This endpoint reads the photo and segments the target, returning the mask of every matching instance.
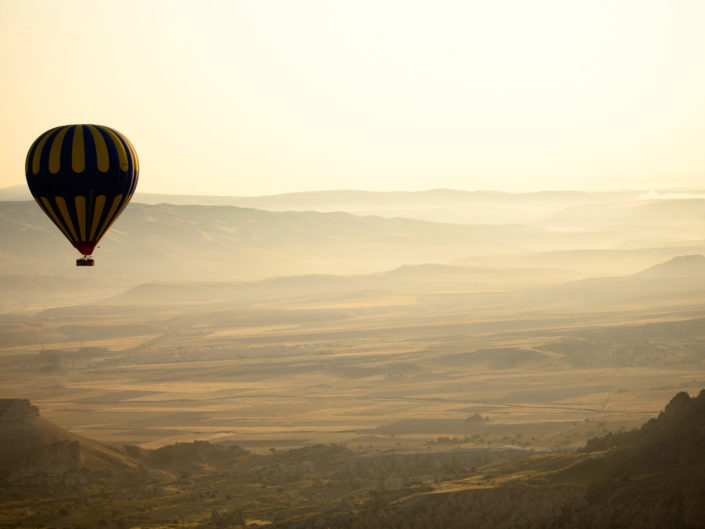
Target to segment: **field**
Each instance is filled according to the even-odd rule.
[[[47,419],[93,439],[155,448],[172,442],[198,440],[229,441],[253,450],[300,446],[320,442],[334,442],[374,450],[394,447],[407,449],[508,444],[545,448],[572,447],[609,429],[636,426],[655,414],[669,397],[681,390],[695,392],[705,385],[705,367],[701,359],[705,341],[705,305],[661,303],[615,312],[594,307],[531,310],[519,296],[491,307],[487,293],[364,292],[303,300],[294,294],[237,307],[199,303],[144,306],[122,302],[50,310],[31,317],[6,317],[2,325],[14,344],[1,348],[5,394],[29,397]]]
[[[575,527],[594,527],[597,519],[614,519],[613,504],[636,526],[643,529],[644,504],[663,527],[675,520],[697,526],[701,490],[701,411],[684,413],[677,424],[665,423],[662,437],[645,435],[635,447],[632,430],[657,417],[674,395],[697,394],[705,385],[705,253],[700,227],[705,200],[644,201],[620,197],[557,194],[556,201],[583,201],[528,225],[458,225],[341,213],[257,211],[228,206],[133,205],[93,270],[74,270],[71,251],[28,203],[0,203],[0,232],[5,238],[0,260],[12,274],[0,275],[0,400],[0,480],[0,524],[16,527],[204,528],[223,527],[408,527],[467,526],[466,520],[535,520],[535,528],[557,519],[583,520]],[[494,213],[531,214],[548,196],[499,196]],[[581,451],[587,442],[601,446],[618,439],[624,431],[623,445],[595,454]],[[667,508],[681,497],[697,498],[674,514]],[[475,210],[465,201],[448,214]]]

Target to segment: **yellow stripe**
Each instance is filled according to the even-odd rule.
[[[127,171],[129,166],[127,154],[125,150],[124,146],[116,134],[111,130],[105,127],[104,130],[110,135],[117,150],[119,161],[120,169],[123,171]]]
[[[49,201],[46,197],[41,197],[41,201],[44,205],[43,210],[47,211],[53,221],[69,240],[71,240],[71,237],[62,224],[59,220],[51,205]],[[38,198],[36,202],[39,202]]]
[[[110,226],[116,217],[115,214],[118,207],[122,198],[121,194],[115,197],[109,210],[105,220],[95,239],[93,240],[97,241],[101,238]]]
[[[87,125],[93,137],[96,149],[97,161],[97,167],[100,172],[108,172],[110,164],[107,146],[103,137],[95,126],[91,125]]]
[[[50,152],[49,161],[49,169],[50,173],[54,174],[58,173],[61,167],[61,150],[63,142],[64,137],[71,126],[65,126],[56,136],[53,141]]]
[[[40,138],[39,143],[34,153],[32,161],[32,172],[35,176],[40,170],[41,155],[44,147],[44,145],[51,134],[55,129],[51,129],[53,130],[48,131]]]
[[[97,240],[101,240],[106,233],[107,233],[110,228],[120,216],[126,207],[130,200],[129,198],[121,205],[119,210],[117,210],[106,227],[101,232]]]
[[[85,168],[85,147],[83,135],[83,125],[77,125],[74,132],[72,148],[72,170],[77,173],[82,173]]]
[[[86,201],[84,196],[78,194],[74,199],[76,210],[76,215],[78,220],[80,236],[81,241],[86,241]]]
[[[120,216],[129,203],[131,199],[132,195],[129,195],[124,201],[117,212],[114,214],[110,223],[105,229],[102,234],[104,234]]]
[[[104,207],[106,200],[106,195],[99,195],[96,200],[92,219],[91,220],[91,226],[90,235],[88,240],[92,241],[96,240],[94,238]]]
[[[135,172],[139,172],[139,163],[138,159],[137,154],[132,143],[131,142],[127,137],[123,136],[122,136],[128,145],[131,151],[134,161]]]
[[[65,222],[69,229],[71,234],[73,237],[72,241],[78,240],[75,228],[72,221],[67,207],[64,198],[60,196],[56,196],[54,199]]]

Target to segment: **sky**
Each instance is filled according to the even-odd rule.
[[[494,189],[507,191],[705,188],[705,1],[699,0],[279,0],[119,0],[0,0],[0,125],[0,188],[24,183],[24,158],[33,140],[45,130],[62,124],[93,123],[111,126],[130,138],[140,157],[140,191],[147,192],[226,195],[260,195],[325,189],[418,190],[435,188]]]

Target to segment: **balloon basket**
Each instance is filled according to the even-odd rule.
[[[76,266],[94,266],[94,261],[91,257],[87,256],[82,257],[76,260]]]

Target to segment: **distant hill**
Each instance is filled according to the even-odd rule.
[[[377,192],[354,190],[335,190],[302,192],[256,197],[206,197],[151,196],[146,194],[138,199],[152,204],[157,200],[172,203],[194,203],[227,204],[273,211],[319,211],[324,212],[343,211],[360,215],[372,215],[386,217],[400,217],[439,222],[470,224],[494,224],[525,223],[570,206],[635,199],[639,193],[629,192],[590,193],[567,191],[552,191],[528,193],[512,193],[492,191],[465,191],[449,189],[435,189],[415,192]],[[205,202],[215,198],[221,202]]]
[[[201,303],[205,302],[226,303],[256,303],[281,299],[315,300],[321,303],[332,300],[340,300],[344,297],[365,296],[375,293],[402,294],[417,294],[441,292],[459,292],[479,290],[517,288],[528,285],[547,284],[574,278],[574,274],[562,270],[536,269],[473,268],[434,264],[404,265],[391,271],[373,274],[351,275],[316,274],[277,277],[247,282],[238,281],[222,282],[192,281],[156,281],[138,285],[103,302],[152,304],[169,303]]]
[[[107,284],[117,277],[144,282],[153,279],[253,279],[274,276],[321,273],[349,274],[379,271],[410,263],[443,262],[468,254],[496,254],[561,248],[567,245],[594,244],[589,235],[576,237],[543,229],[517,225],[494,226],[446,224],[399,218],[363,217],[345,213],[293,212],[274,212],[228,206],[205,206],[149,205],[136,203],[127,208],[101,243],[96,253],[96,266],[79,277],[105,277]],[[0,267],[8,272],[55,275],[60,271],[76,275],[73,263],[78,254],[33,202],[0,202]]]
[[[32,200],[32,197],[27,185],[16,185],[11,187],[0,188],[0,201],[25,201]]]
[[[273,211],[307,211],[330,212],[342,211],[359,215],[374,215],[388,218],[399,217],[430,221],[469,224],[497,224],[524,223],[545,217],[566,208],[580,205],[619,202],[638,199],[639,192],[612,192],[592,193],[568,191],[551,191],[527,193],[512,193],[493,191],[465,191],[449,189],[435,189],[426,191],[404,192],[377,192],[357,190],[332,190],[301,192],[262,196],[216,196],[143,193],[138,190],[133,199],[134,203],[156,204],[224,206],[234,206]],[[22,185],[0,189],[0,201],[32,200],[27,187]]]
[[[676,257],[668,261],[649,268],[635,275],[635,277],[652,279],[682,277],[701,277],[705,278],[705,256],[701,255],[686,255]]]
[[[694,237],[701,229],[688,200],[680,200],[690,212],[684,217],[665,215],[656,228],[650,219],[648,224],[603,231],[558,229],[509,224],[487,225],[439,223],[413,219],[355,215],[347,212],[269,211],[231,206],[131,204],[111,229],[96,251],[96,268],[77,270],[73,263],[79,255],[33,202],[0,202],[0,286],[5,294],[0,301],[0,312],[89,301],[116,294],[138,284],[154,281],[247,281],[297,275],[331,275],[344,276],[377,273],[404,265],[421,265],[427,263],[453,263],[474,269],[475,278],[492,288],[513,272],[527,284],[532,268],[539,283],[546,270],[571,270],[583,277],[596,274],[614,275],[628,268],[643,268],[683,253],[693,254],[705,251],[705,242]],[[552,193],[517,195],[478,191],[469,195],[499,200],[510,208],[521,208],[521,200],[582,200],[582,194]],[[428,280],[438,284],[439,273],[415,273],[409,281]],[[454,200],[464,192],[435,190],[427,195]],[[403,270],[390,277],[397,283],[403,282]],[[647,247],[636,250],[618,249],[642,243]],[[564,280],[576,277],[559,271],[555,276]],[[656,200],[668,210],[679,205]],[[659,237],[651,241],[645,240],[652,229]],[[692,219],[692,225],[683,226],[682,218]],[[629,211],[641,212],[640,202]],[[452,283],[443,271],[448,286]]]
[[[617,228],[627,229],[636,226],[651,226],[651,237],[659,237],[658,225],[679,224],[687,228],[703,222],[705,198],[699,192],[662,194],[663,198],[653,199],[659,194],[634,191],[593,192],[561,191],[548,191],[515,193],[486,190],[468,191],[449,189],[433,189],[413,192],[380,192],[357,190],[330,190],[299,192],[260,196],[225,196],[165,194],[136,192],[132,203],[215,206],[232,206],[279,212],[290,211],[345,212],[363,216],[397,217],[436,222],[466,224],[527,224],[574,231],[590,229]],[[19,185],[0,189],[0,201],[28,201],[32,199],[26,186]]]
[[[524,310],[537,306],[559,308],[624,306],[638,303],[671,304],[675,302],[698,300],[705,296],[705,257],[698,255],[678,257],[638,273],[625,276],[581,279],[575,280],[575,274],[567,270],[539,268],[464,267],[435,264],[404,265],[388,272],[353,275],[313,274],[275,277],[253,281],[211,281],[195,280],[149,281],[125,290],[119,294],[92,300],[102,305],[128,304],[157,305],[222,304],[230,306],[250,306],[277,301],[295,302],[305,306],[312,303],[317,306],[332,305],[375,297],[399,295],[415,295],[415,303],[456,303],[477,304],[498,309]],[[8,292],[25,284],[20,281],[8,281]],[[41,276],[33,283],[36,287],[43,280]],[[31,292],[31,283],[22,287]]]
[[[648,267],[657,265],[675,257],[693,254],[705,254],[705,241],[694,241],[693,244],[685,244],[632,248],[565,249],[554,251],[496,256],[475,256],[453,260],[452,263],[460,266],[550,268],[570,270],[586,276],[610,276],[629,275],[644,271]]]
[[[705,225],[705,198],[682,198],[680,199],[634,200],[597,204],[587,204],[570,207],[550,215],[536,224],[548,227],[558,227],[571,230],[610,228],[632,229],[637,226],[649,227],[651,238],[661,237],[663,227],[679,225],[685,230],[683,235],[697,233],[701,239]]]
[[[695,302],[705,299],[705,273],[704,266],[705,256],[680,256],[637,273],[624,276],[590,278],[571,281],[555,286],[548,286],[526,292],[527,299],[532,299],[543,306],[558,305],[568,306],[603,307],[613,310],[620,307],[631,306],[646,306],[650,304],[671,304],[675,302]]]

